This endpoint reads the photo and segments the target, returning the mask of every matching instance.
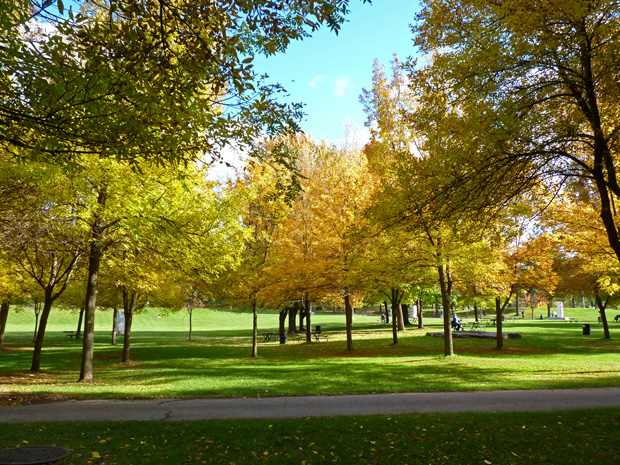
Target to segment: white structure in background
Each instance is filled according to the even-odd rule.
[[[412,304],[411,307],[411,313],[410,318],[413,319],[417,319],[418,315],[417,305],[416,304]]]
[[[557,310],[558,311],[554,312],[553,316],[548,318],[548,319],[555,320],[568,320],[569,318],[564,316],[563,309],[563,303],[558,301],[557,306]]]
[[[125,331],[125,319],[124,312],[122,311],[118,311],[117,314],[117,320],[116,329],[117,335],[124,335]]]

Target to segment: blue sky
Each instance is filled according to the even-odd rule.
[[[371,5],[362,4],[361,0],[351,0],[349,18],[337,36],[326,28],[316,32],[313,36],[292,44],[284,54],[256,60],[255,70],[260,73],[267,73],[273,81],[282,84],[290,94],[289,101],[305,103],[304,111],[308,114],[302,124],[302,129],[317,139],[324,138],[334,143],[344,137],[343,123],[348,119],[355,125],[363,126],[366,118],[358,98],[364,88],[370,88],[373,62],[376,57],[388,67],[393,54],[397,53],[401,60],[414,54],[410,26],[419,8],[417,0],[373,0]]]
[[[413,54],[412,36],[409,25],[414,21],[415,13],[420,9],[418,0],[372,0],[372,4],[365,4],[360,0],[350,0],[350,14],[338,35],[323,27],[311,37],[291,44],[285,53],[266,58],[257,57],[254,67],[259,74],[269,74],[271,81],[281,83],[289,93],[288,101],[304,103],[306,116],[301,125],[303,130],[319,141],[322,137],[334,143],[344,137],[345,130],[343,124],[348,119],[354,125],[363,127],[366,117],[358,100],[363,88],[370,88],[373,62],[377,58],[388,67],[394,53],[402,60]],[[80,0],[64,0],[65,8],[72,6],[75,11],[79,8],[76,4]]]

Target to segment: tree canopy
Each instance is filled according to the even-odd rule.
[[[265,84],[252,68],[254,55],[281,52],[294,40],[304,38],[323,24],[337,32],[344,20],[349,0],[241,1],[231,0],[216,2],[209,0],[172,2],[160,0],[83,0],[78,12],[65,11],[63,2],[51,0],[20,0],[16,2],[3,2],[0,8],[0,23],[5,34],[0,49],[0,142],[4,149],[23,157],[76,163],[75,153],[89,153],[131,161],[144,158],[160,163],[192,160],[201,157],[207,162],[218,159],[223,145],[235,145],[252,152],[258,136],[297,131],[302,105],[279,102],[282,86]]]

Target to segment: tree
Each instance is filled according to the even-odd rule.
[[[617,108],[620,95],[617,91],[618,65],[615,52],[620,41],[618,6],[614,0],[561,2],[513,0],[491,4],[474,0],[428,0],[418,18],[413,30],[415,43],[428,60],[420,66],[410,65],[410,77],[415,86],[420,110],[413,111],[415,121],[423,121],[426,137],[444,145],[449,141],[444,159],[452,178],[440,187],[444,199],[452,199],[454,207],[464,213],[485,210],[500,211],[509,200],[536,187],[542,182],[552,185],[570,180],[590,183],[598,199],[597,208],[611,248],[620,260],[620,238],[614,205],[620,192],[617,176]]]
[[[139,174],[126,164],[106,160],[95,162],[87,172],[82,172],[83,187],[82,196],[91,200],[90,206],[85,200],[80,219],[87,231],[98,231],[97,240],[90,243],[90,251],[96,253],[89,276],[91,280],[95,277],[98,282],[101,270],[121,293],[125,318],[125,330],[122,361],[128,361],[133,313],[145,304],[148,297],[154,299],[161,298],[161,294],[179,293],[183,279],[209,281],[236,262],[239,252],[239,241],[235,239],[241,228],[238,218],[241,205],[223,189],[217,194],[214,184],[206,180],[206,171],[192,165],[174,170],[155,166],[144,166]],[[94,312],[93,292],[96,300],[96,288],[92,287],[87,293],[85,336],[81,380],[92,379],[92,361],[93,345],[86,340],[93,336]],[[185,293],[175,306],[180,307],[187,296]],[[168,281],[176,283],[174,289],[167,285]],[[105,202],[100,203],[102,192]]]
[[[554,269],[558,276],[558,289],[560,293],[569,294],[578,291],[585,292],[594,296],[603,326],[605,339],[611,338],[606,313],[607,305],[611,297],[618,293],[619,268],[615,255],[608,243],[605,229],[597,219],[597,205],[591,189],[586,185],[576,183],[566,190],[551,207],[543,219],[543,224],[554,232],[554,247],[556,254]]]
[[[23,287],[23,278],[19,273],[16,264],[11,261],[9,257],[0,254],[0,349],[2,348],[11,301],[17,296],[22,293]]]
[[[278,189],[281,183],[278,177],[281,173],[258,163],[251,163],[247,168],[244,178],[237,181],[234,187],[238,194],[246,199],[241,216],[246,230],[240,236],[242,243],[239,265],[222,277],[218,285],[220,292],[236,302],[252,306],[253,323],[251,357],[258,357],[258,310],[260,305],[268,300],[268,290],[278,281],[268,273],[273,237],[282,215],[282,210],[288,208]]]
[[[299,189],[290,200],[290,207],[281,210],[278,217],[278,226],[274,229],[269,256],[269,272],[273,278],[273,284],[268,292],[272,303],[300,301],[304,304],[303,314],[306,320],[306,341],[311,344],[311,304],[321,302],[344,302],[347,326],[347,348],[352,351],[352,324],[353,306],[363,298],[363,280],[360,275],[361,256],[368,245],[360,232],[365,221],[364,215],[372,190],[372,178],[367,171],[365,159],[359,151],[338,148],[323,142],[317,144],[301,133],[293,137],[283,138],[271,143],[294,153],[296,158],[295,168],[299,174]]]
[[[0,240],[6,254],[14,261],[42,292],[43,302],[38,328],[36,332],[31,371],[37,373],[40,369],[41,355],[47,323],[54,302],[63,294],[71,280],[82,255],[78,237],[78,226],[73,215],[75,204],[71,195],[71,189],[62,183],[58,175],[58,169],[37,164],[24,170],[23,182],[29,184],[36,179],[38,185],[30,184],[35,193],[23,198],[19,216],[14,213],[5,217],[0,233]]]
[[[160,163],[194,160],[204,152],[207,161],[219,159],[221,146],[228,144],[251,148],[256,146],[256,135],[295,131],[301,112],[300,105],[279,104],[276,97],[284,91],[279,85],[265,85],[251,68],[255,54],[271,54],[285,50],[292,41],[304,38],[324,23],[337,33],[348,10],[348,0],[317,0],[287,1],[277,5],[267,0],[248,2],[199,0],[195,2],[171,2],[160,0],[83,0],[79,12],[65,11],[63,1],[19,0],[3,3],[0,8],[2,30],[7,31],[0,56],[0,142],[9,151],[19,151],[22,156],[66,162],[78,162],[77,154],[87,153],[137,162],[144,158]]]
[[[437,183],[445,177],[442,163],[438,161],[444,146],[430,143],[428,137],[418,141],[420,132],[417,126],[411,127],[410,122],[405,116],[418,106],[413,93],[409,88],[409,81],[402,72],[396,56],[393,62],[391,80],[386,79],[384,67],[376,61],[373,68],[373,88],[365,91],[360,98],[368,115],[367,126],[371,127],[372,140],[365,150],[371,166],[381,181],[379,195],[380,201],[375,201],[375,209],[379,210],[383,228],[393,228],[406,230],[414,246],[418,264],[431,267],[436,270],[442,297],[444,324],[444,354],[449,357],[454,354],[450,321],[451,307],[450,303],[454,280],[455,257],[466,233],[468,224],[459,224],[458,219],[451,215],[447,203],[436,201]]]

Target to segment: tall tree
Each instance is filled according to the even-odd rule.
[[[612,250],[609,245],[604,227],[597,219],[597,204],[592,190],[586,185],[576,183],[563,192],[558,201],[553,204],[543,219],[543,224],[555,233],[553,237],[555,244],[556,259],[554,269],[557,273],[559,281],[558,286],[560,293],[569,294],[584,292],[594,296],[603,326],[605,339],[611,338],[607,319],[606,310],[609,299],[618,293],[619,265]]]
[[[452,179],[438,186],[444,199],[451,199],[455,209],[464,213],[485,210],[501,211],[508,200],[545,182],[551,184],[571,180],[586,180],[593,188],[598,200],[598,211],[611,248],[620,260],[620,235],[614,206],[620,194],[617,170],[618,131],[616,110],[620,96],[616,88],[620,69],[616,51],[620,42],[618,4],[616,0],[559,2],[546,0],[534,3],[524,0],[514,0],[491,3],[474,0],[427,0],[413,29],[415,43],[427,59],[419,66],[411,65],[410,75],[419,106],[412,113],[412,124],[417,124],[431,144],[443,144],[445,150],[442,159]]]
[[[358,150],[341,149],[323,142],[318,144],[303,135],[299,134],[292,138],[283,139],[282,143],[296,154],[296,167],[299,173],[299,191],[292,200],[290,208],[285,210],[273,238],[270,269],[276,283],[270,292],[281,295],[280,300],[303,300],[306,319],[306,341],[311,343],[310,303],[315,302],[336,301],[342,305],[344,301],[347,327],[347,348],[352,351],[352,322],[353,308],[363,293],[363,280],[360,275],[361,258],[367,245],[360,231],[365,220],[364,215],[373,187],[365,159]]]
[[[253,322],[251,357],[258,357],[258,310],[263,303],[270,300],[269,291],[279,280],[269,273],[273,238],[282,217],[282,211],[288,208],[279,188],[283,184],[279,178],[282,173],[258,163],[251,163],[246,171],[244,178],[238,180],[234,188],[246,199],[241,217],[246,228],[240,238],[243,242],[239,266],[232,271],[223,276],[218,286],[222,294],[241,304],[248,305],[252,308]]]
[[[38,196],[31,196],[25,199],[21,211],[23,215],[3,223],[0,237],[0,241],[6,253],[41,290],[43,294],[43,307],[36,335],[31,368],[32,373],[40,371],[41,355],[48,319],[54,303],[67,288],[82,255],[82,250],[79,243],[79,229],[74,216],[75,202],[71,195],[71,189],[64,185],[58,176],[59,170],[40,166],[41,172],[46,174],[39,179]]]

